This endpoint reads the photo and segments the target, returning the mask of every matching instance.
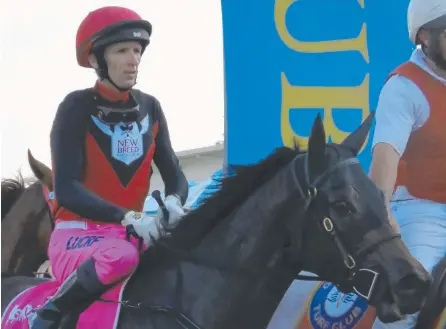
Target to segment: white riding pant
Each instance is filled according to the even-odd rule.
[[[435,203],[429,200],[413,199],[412,200],[391,202],[391,211],[398,223],[401,231],[402,239],[408,248],[411,254],[425,267],[427,271],[432,272],[433,267],[446,255],[446,204]],[[377,319],[374,324],[373,329],[414,329],[418,313],[409,316],[404,320],[388,324],[383,323]]]

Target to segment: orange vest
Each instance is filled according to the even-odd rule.
[[[393,75],[398,74],[407,78],[417,85],[423,93],[429,104],[430,109],[429,118],[421,128],[411,134],[405,151],[399,163],[397,179],[395,187],[404,185],[412,195],[418,198],[431,200],[435,202],[446,203],[446,86],[417,65],[411,62],[406,62],[397,68],[389,75],[388,79]]]

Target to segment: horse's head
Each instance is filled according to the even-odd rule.
[[[52,229],[52,220],[49,207],[46,201],[43,187],[52,190],[51,170],[33,158],[30,152],[28,154],[31,167],[41,183],[35,182],[26,188],[23,179],[16,180],[10,179],[2,180],[2,210],[7,210],[2,213],[2,249],[1,253],[2,257],[2,274],[17,275],[33,275],[33,272],[37,270],[39,266],[47,257],[47,250]]]
[[[39,266],[47,257],[47,249],[52,228],[52,222],[42,189],[40,183],[34,183],[24,190],[24,191],[1,221],[2,229],[1,254],[2,275],[33,275],[33,272],[37,270]]]
[[[305,250],[306,254],[298,253],[303,269],[317,274],[325,280],[338,284],[340,289],[345,292],[355,291],[369,300],[370,304],[376,307],[378,316],[384,321],[395,321],[405,314],[411,314],[419,309],[430,282],[430,276],[424,269],[411,255],[399,236],[389,224],[383,194],[364,172],[356,158],[367,137],[373,118],[372,113],[356,131],[349,136],[340,144],[327,144],[322,119],[318,116],[313,126],[308,147],[308,153],[295,160],[295,172],[296,180],[301,187],[302,204],[304,225],[296,221],[289,232],[293,235],[291,244],[298,247],[293,250]],[[297,169],[303,165],[304,171]],[[288,209],[287,214],[295,214]]]

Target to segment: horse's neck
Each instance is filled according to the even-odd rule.
[[[247,268],[264,269],[271,264],[273,258],[283,247],[286,227],[285,222],[286,218],[278,218],[277,213],[284,205],[288,203],[291,195],[298,195],[297,190],[300,186],[289,167],[296,164],[290,164],[277,174],[267,183],[260,188],[214,230],[205,237],[196,251],[198,255],[205,259],[210,259],[225,265],[240,266]],[[204,314],[212,314],[202,326],[206,328],[218,328],[229,325],[238,326],[239,309],[245,309],[249,299],[258,295],[263,276],[260,272],[257,278],[227,274],[218,275],[214,272],[207,271],[206,278],[200,285],[189,287],[199,296],[196,302],[198,307],[191,309],[195,317]],[[259,305],[268,318],[267,312],[273,313],[276,306],[292,279],[290,277],[290,282],[276,286],[280,291],[269,300],[269,305]],[[199,291],[213,291],[213,296],[201,293]],[[257,302],[267,299],[258,297]],[[245,318],[251,318],[246,313]]]
[[[256,190],[241,206],[236,209],[226,218],[221,221],[219,225],[204,238],[197,249],[197,253],[204,257],[218,258],[222,260],[230,260],[240,265],[250,261],[250,258],[265,254],[262,250],[261,246],[267,245],[271,237],[278,234],[274,231],[281,223],[282,218],[277,218],[278,211],[289,201],[292,195],[295,196],[301,185],[290,168],[294,167],[295,163],[290,163],[280,171],[268,182]]]
[[[276,212],[287,205],[293,195],[292,203],[297,198],[299,185],[290,168],[296,164],[287,165],[267,183],[260,188],[229,216],[221,221],[201,242],[195,251],[195,255],[214,264],[237,267],[241,266],[260,270],[256,277],[227,272],[219,272],[215,269],[193,265],[187,262],[180,262],[182,286],[178,286],[179,273],[175,269],[165,270],[161,264],[158,268],[155,260],[152,268],[149,263],[146,273],[141,273],[138,280],[135,279],[127,295],[129,299],[141,300],[141,295],[148,304],[166,304],[173,306],[173,299],[177,292],[180,297],[180,305],[174,305],[192,318],[200,327],[208,329],[240,329],[265,327],[293,278],[286,280],[267,289],[271,281],[265,280],[263,271],[269,266],[275,267],[274,257],[282,250],[286,231],[285,218]],[[166,321],[161,327],[170,328],[170,319],[166,317],[162,321]],[[143,295],[141,292],[141,287],[145,287]],[[141,317],[147,316],[141,313]]]

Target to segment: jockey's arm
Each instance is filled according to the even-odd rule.
[[[155,141],[156,145],[154,157],[154,161],[160,173],[165,185],[165,195],[177,195],[180,199],[183,206],[188,198],[188,184],[187,179],[180,167],[178,159],[172,147],[166,118],[158,101],[157,103],[157,117],[159,121],[159,125],[158,134]]]
[[[85,143],[88,123],[90,119],[90,113],[83,111],[82,100],[74,93],[67,96],[59,106],[54,120],[50,135],[50,142],[52,161],[54,180],[54,189],[57,201],[63,207],[82,217],[96,221],[118,223],[123,219],[125,214],[128,210],[112,204],[86,189],[80,182],[85,164]]]
[[[373,143],[372,160],[369,174],[374,183],[383,191],[388,208],[395,186],[399,160],[404,152],[410,136],[412,132],[418,123],[417,113],[419,105],[415,103],[412,96],[420,92],[418,88],[412,82],[401,76],[397,75],[390,78],[383,87],[381,91],[376,112],[376,124],[374,134]],[[391,215],[389,209],[389,219],[394,227],[397,228],[397,224]]]

